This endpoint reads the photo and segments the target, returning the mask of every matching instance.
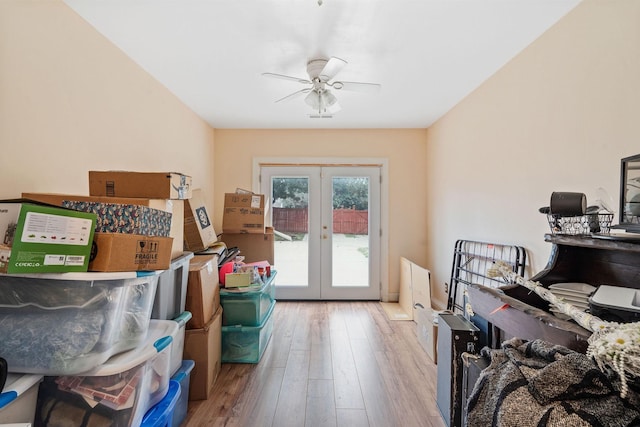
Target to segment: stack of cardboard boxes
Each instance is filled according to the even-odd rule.
[[[98,218],[94,240],[94,252],[88,267],[89,271],[115,272],[119,271],[164,270],[169,268],[172,259],[182,256],[184,249],[183,239],[184,233],[184,201],[191,197],[191,177],[176,173],[152,173],[109,171],[89,171],[89,196],[45,193],[22,193],[23,198],[75,210],[94,213]]]
[[[265,217],[268,210],[268,205],[265,201],[265,195],[244,192],[229,193],[225,194],[223,221],[223,233],[220,240],[224,242],[228,248],[235,247],[239,248],[240,254],[245,257],[244,261],[248,263],[266,260],[272,265],[274,264],[274,231],[272,227],[265,227]]]
[[[191,261],[187,286],[186,309],[192,313],[192,318],[187,324],[184,353],[186,358],[194,360],[195,364],[189,390],[189,400],[204,400],[209,398],[211,391],[221,367],[221,342],[222,308],[220,304],[220,297],[218,263],[218,255],[196,255]]]

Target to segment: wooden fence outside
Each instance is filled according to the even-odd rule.
[[[339,209],[333,209],[333,232],[343,234],[357,234],[368,235],[368,210]],[[273,225],[276,230],[287,233],[308,233],[308,210],[305,208],[273,208],[272,219]]]

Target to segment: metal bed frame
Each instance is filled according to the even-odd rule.
[[[495,261],[502,261],[512,266],[514,272],[523,276],[526,262],[526,252],[525,247],[510,245],[464,240],[457,240],[455,246],[450,284],[448,288],[449,295],[447,305],[447,309],[456,313],[465,313],[466,291],[467,286],[472,283],[493,288],[505,285],[504,280],[500,277],[493,278],[487,276],[487,271]]]

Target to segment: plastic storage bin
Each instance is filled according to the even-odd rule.
[[[178,382],[171,380],[169,383],[168,391],[163,399],[147,411],[142,420],[141,427],[178,427],[180,424],[173,424],[173,416],[177,402],[178,402],[182,393],[181,387]]]
[[[181,394],[175,406],[172,422],[171,426],[180,426],[182,422],[186,419],[188,408],[190,381],[191,372],[195,366],[195,362],[192,360],[183,360],[180,368],[171,378],[172,381],[176,381],[180,384]]]
[[[183,357],[185,337],[185,331],[187,322],[192,318],[191,312],[185,311],[179,316],[172,320],[177,323],[178,329],[175,336],[173,336],[170,360],[170,375],[174,375],[181,366]]]
[[[191,252],[185,252],[183,255],[171,261],[170,269],[162,271],[159,276],[151,317],[152,319],[171,320],[178,316],[185,310],[187,285],[189,272],[189,262],[195,255]]]
[[[170,379],[169,370],[170,350],[173,336],[177,333],[177,323],[169,320],[151,320],[147,339],[137,348],[111,357],[107,362],[81,376],[68,376],[46,377],[40,388],[35,425],[41,426],[80,425],[86,420],[86,425],[99,425],[103,423],[114,426],[139,426],[145,413],[154,405],[161,401],[167,393]]]
[[[276,303],[273,301],[261,325],[257,326],[242,326],[238,325],[226,326],[222,326],[222,352],[221,359],[223,363],[258,363],[264,352],[273,331],[273,318],[272,314]]]
[[[640,321],[640,307],[638,302],[640,301],[640,290],[632,288],[622,287],[607,285],[600,285],[593,294],[589,297],[588,301],[591,314],[597,316],[606,321],[626,323]]]
[[[94,368],[104,362],[114,354],[134,348],[144,340],[147,333],[158,277],[156,272],[129,272],[125,273],[73,273],[26,275],[0,275],[0,356],[7,360],[9,371],[14,372],[53,375],[79,374]]]
[[[242,288],[232,289],[220,289],[220,302],[223,308],[223,325],[258,326],[262,324],[275,300],[275,286],[274,284],[275,272],[274,270],[271,275],[263,285],[259,287]]]
[[[33,423],[35,415],[38,390],[39,383],[43,380],[43,375],[27,374],[15,374],[9,373],[4,386],[0,395],[0,422],[5,423]]]

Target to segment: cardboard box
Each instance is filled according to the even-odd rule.
[[[212,224],[210,216],[206,207],[206,202],[202,190],[198,189],[193,189],[191,199],[185,200],[184,213],[184,248],[189,251],[196,252],[204,250],[215,243],[217,240],[217,236]]]
[[[89,191],[91,196],[128,197],[141,198],[168,199],[187,199],[192,197],[191,177],[175,172],[143,172],[121,171],[89,171]]]
[[[145,206],[149,208],[163,211],[171,214],[171,220],[169,236],[173,238],[172,253],[172,259],[182,256],[184,251],[184,200],[159,199],[137,198],[94,196],[88,196],[53,193],[22,193],[22,197],[52,205],[61,206],[67,201],[78,202],[92,202],[110,204],[114,203],[119,204]]]
[[[89,271],[110,272],[157,270],[165,270],[170,268],[171,258],[172,238],[118,233],[95,233],[94,237],[95,247],[95,255],[89,264]]]
[[[96,215],[57,207],[28,202],[21,200],[0,202],[0,236],[2,240],[0,246],[0,272],[11,273],[86,272],[89,264],[96,221]]]
[[[116,233],[137,234],[151,236],[169,237],[171,225],[171,213],[164,211],[143,206],[129,204],[96,202],[86,201],[63,201],[62,206],[69,209],[85,212],[89,212],[97,215],[96,231],[106,233]]]
[[[430,271],[414,263],[410,262],[411,268],[411,283],[413,302],[412,300],[414,319],[420,307],[428,308],[434,310],[431,298],[430,275]]]
[[[429,308],[419,308],[416,312],[416,333],[420,344],[430,358],[437,364],[437,346],[438,326],[435,320],[436,312]]]
[[[400,279],[399,306],[398,311],[404,314],[404,320],[415,320],[416,312],[419,307],[424,308],[433,309],[431,299],[430,276],[430,271],[412,262],[404,257],[400,257]]]
[[[223,219],[223,233],[253,233],[264,234],[265,230],[265,199],[264,195],[256,194],[225,193],[225,197]]]
[[[238,247],[240,251],[240,255],[245,257],[244,261],[248,263],[266,260],[270,265],[274,265],[274,229],[266,226],[264,234],[234,233],[223,233],[220,240],[225,243],[227,248]]]
[[[220,305],[220,295],[218,265],[218,255],[195,255],[190,261],[187,285],[186,300],[185,309],[192,313],[192,317],[187,324],[187,329],[198,329],[202,328],[209,322]]]
[[[225,276],[225,288],[243,287],[247,287],[251,285],[252,281],[253,273],[249,272],[241,272],[237,273],[227,273]]]
[[[185,331],[185,339],[183,357],[186,360],[193,360],[195,364],[190,383],[189,392],[189,400],[205,400],[209,398],[213,386],[221,369],[221,345],[222,323],[222,307],[218,307],[217,311],[211,320],[201,329],[189,329]]]

